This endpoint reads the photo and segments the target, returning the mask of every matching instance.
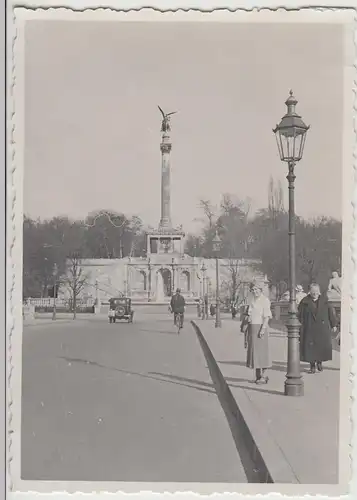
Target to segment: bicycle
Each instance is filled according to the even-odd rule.
[[[185,313],[174,313],[174,325],[178,327],[177,332],[179,334],[181,329],[183,328],[184,314]],[[177,321],[177,319],[179,316],[179,321]]]

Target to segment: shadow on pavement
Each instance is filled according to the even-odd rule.
[[[242,388],[243,389],[261,392],[264,392],[272,394],[282,395],[284,393],[282,392],[253,387],[242,385],[232,384],[229,382],[240,382],[244,383],[255,384],[254,380],[240,378],[228,377],[224,377],[230,387]],[[199,381],[192,379],[156,372],[149,372],[150,375],[155,375],[165,377],[172,379],[181,381],[200,385],[214,389],[214,384],[210,383]]]
[[[150,333],[159,334],[176,335],[177,337],[177,331],[166,331],[154,329],[145,329],[139,328],[139,331],[142,332],[146,332]]]
[[[188,383],[184,383],[172,380],[168,380],[164,378],[147,374],[125,370],[114,367],[109,367],[98,363],[93,361],[78,358],[74,358],[64,357],[57,357],[70,363],[76,363],[88,366],[95,366],[95,367],[126,374],[135,376],[166,383],[174,384],[204,392],[210,393],[216,395],[216,393],[212,385],[208,384],[204,382],[198,381],[191,379],[186,379],[182,378],[183,382],[184,381],[190,382],[196,385],[193,385]],[[163,374],[163,376],[167,377],[176,378],[173,376]],[[203,387],[198,387],[197,385],[200,385],[207,386],[207,388]],[[177,377],[178,381],[181,377]]]
[[[193,379],[163,373],[157,372],[149,372],[150,375],[154,375],[174,380],[179,380],[179,381],[191,383],[214,389],[214,385],[211,383],[200,381]]]
[[[269,369],[273,370],[286,372],[286,364],[279,362],[272,361],[272,365]],[[217,361],[218,364],[224,364],[240,366],[246,367],[246,362],[244,361]]]
[[[260,386],[259,388],[255,387],[237,384],[233,384],[230,382],[238,381],[238,382],[243,380],[238,378],[237,379],[228,377],[225,378],[225,379],[230,387],[244,389],[244,390],[253,391],[257,392],[270,394],[277,395],[281,396],[284,395],[284,391],[279,391],[271,389],[264,389]],[[252,385],[256,383],[255,382],[249,381]]]
[[[272,365],[269,369],[276,371],[286,372],[287,370],[287,363],[279,361],[273,361]],[[246,366],[246,363],[243,361],[217,361],[218,364],[224,364],[242,366]],[[323,364],[323,366],[324,370],[329,371],[337,371],[341,370],[339,368],[331,367],[327,366]],[[302,365],[302,370],[303,372],[307,372],[309,371],[309,367],[305,364]]]
[[[277,367],[276,369],[281,369],[281,371],[286,371],[286,363],[276,361],[278,362],[274,362],[274,366],[275,364]],[[340,369],[335,367],[327,366],[323,363],[323,369],[327,371],[340,371]],[[305,372],[309,371],[309,367],[308,365],[304,363],[302,367],[304,372]]]

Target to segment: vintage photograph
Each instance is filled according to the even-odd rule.
[[[202,16],[185,13],[163,17],[161,13],[74,12],[64,9],[37,12],[15,9],[18,34],[15,50],[16,151],[13,181],[17,191],[13,218],[17,233],[11,254],[18,264],[13,303],[18,315],[10,338],[15,351],[19,347],[13,379],[19,388],[14,443],[19,445],[18,470],[22,490],[28,484],[117,483],[155,483],[193,484],[220,484],[222,490],[233,491],[241,485],[264,484],[275,492],[280,485],[346,487],[349,479],[348,448],[348,393],[349,308],[347,291],[351,279],[352,149],[346,152],[346,135],[351,135],[352,85],[347,71],[352,24],[339,17],[285,15],[242,14]]]

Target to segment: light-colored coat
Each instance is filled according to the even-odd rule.
[[[271,318],[271,308],[269,299],[266,296],[262,295],[256,299],[253,298],[248,308],[248,314],[249,322],[247,338],[247,355],[246,366],[255,369],[260,369],[269,368],[271,364],[269,349],[269,330],[266,331],[262,338],[259,337],[259,333],[261,329],[264,319]]]

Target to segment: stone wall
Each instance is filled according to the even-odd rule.
[[[161,254],[145,258],[101,259],[87,259],[82,261],[81,265],[83,274],[86,278],[86,282],[81,294],[82,299],[94,298],[98,303],[107,303],[110,298],[123,294],[139,301],[168,301],[172,292],[177,288],[181,289],[184,296],[188,299],[196,300],[202,296],[203,290],[211,297],[215,297],[216,289],[216,259],[207,259],[197,258],[186,255],[175,255]],[[219,269],[220,293],[225,295],[232,279],[232,267],[230,262],[224,259],[219,259]],[[254,269],[252,261],[243,260],[239,261],[239,280],[248,284],[252,280],[257,277],[257,273]],[[69,298],[69,290],[62,288],[61,293],[63,298]],[[203,263],[207,271],[203,274],[202,269]]]

